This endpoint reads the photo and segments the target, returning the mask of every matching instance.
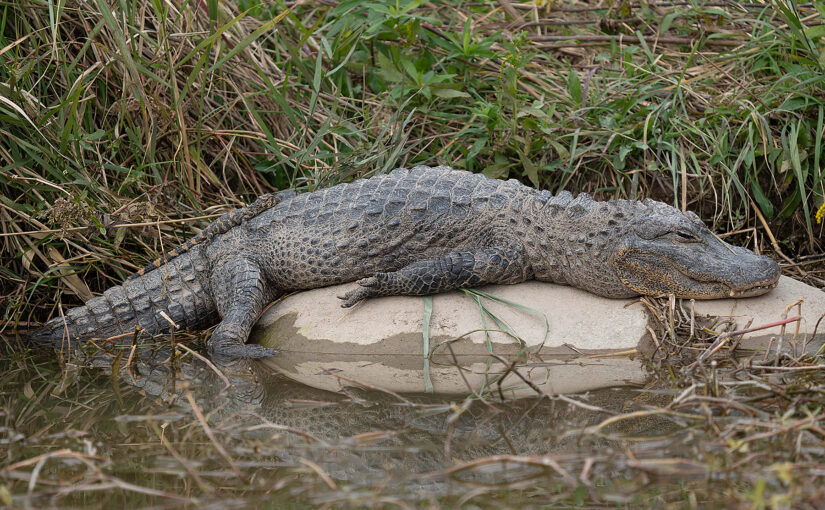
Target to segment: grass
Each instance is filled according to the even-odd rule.
[[[786,261],[786,271],[822,288],[822,207],[825,203],[822,138],[825,133],[825,6],[785,0],[746,4],[695,1],[671,3],[496,2],[346,1],[294,2],[245,0],[164,2],[1,0],[0,17],[0,333],[41,321],[118,282],[162,251],[184,241],[214,217],[277,187],[310,190],[401,166],[442,163],[502,178],[514,178],[553,191],[587,191],[601,198],[654,198],[697,212],[715,231]],[[692,458],[727,464],[745,488],[699,486],[700,496],[760,507],[816,493],[816,468],[796,478],[786,468],[802,461],[774,452],[764,455],[765,469],[745,473],[748,456],[741,448],[702,450],[698,439],[687,438]],[[770,382],[751,402],[774,402],[766,422],[778,432],[754,442],[752,452],[793,446],[802,432],[784,426],[817,414],[818,380],[810,376],[783,387]],[[39,372],[22,342],[8,336],[3,360],[18,367],[6,380],[7,409],[18,412],[11,396],[30,402],[63,376]],[[627,457],[629,499],[644,500],[648,488],[642,470]],[[564,504],[606,502],[590,487],[560,492]],[[716,401],[698,399],[690,412],[725,415],[730,410]],[[47,386],[27,394],[24,381],[33,378]],[[678,378],[670,382],[677,396],[689,382]],[[723,436],[711,421],[705,433]],[[18,451],[10,459],[31,458]]]
[[[108,12],[98,0],[56,4],[22,0],[3,3],[0,18],[0,153],[3,225],[1,278],[6,320],[35,320],[54,312],[54,290],[68,294],[67,301],[103,289],[194,232],[212,216],[274,188],[312,189],[404,165],[444,163],[501,178],[513,177],[552,190],[588,191],[602,198],[650,196],[697,212],[718,231],[738,232],[740,242],[796,256],[820,253],[822,226],[813,218],[823,199],[822,140],[825,111],[822,5],[750,4],[743,9],[701,5],[597,8],[568,3],[549,11],[513,3],[514,21],[495,5],[406,2],[247,3],[145,2]]]

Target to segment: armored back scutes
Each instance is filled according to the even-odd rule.
[[[276,205],[287,197],[293,195],[293,191],[286,192],[265,194],[261,196],[248,206],[225,213],[199,233],[182,244],[166,252],[143,268],[130,275],[128,279],[136,278],[167,263],[172,259],[190,250],[195,246],[208,243],[216,236],[224,233]]]

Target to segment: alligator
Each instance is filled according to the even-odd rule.
[[[577,287],[608,298],[626,298],[643,295],[704,299],[757,296],[777,285],[780,266],[770,258],[720,240],[696,215],[650,199],[597,201],[584,192],[574,198],[568,191],[557,194],[531,188],[513,179],[505,181],[451,168],[417,166],[308,193],[266,195],[250,206],[226,214],[190,241],[168,253],[121,284],[50,321],[30,335],[36,343],[49,343],[124,335],[137,329],[155,335],[179,328],[198,329],[218,324],[206,344],[211,356],[223,359],[257,358],[276,354],[272,349],[245,343],[257,318],[268,303],[290,292],[356,281],[359,285],[340,297],[345,308],[368,298],[395,295],[426,295],[487,284],[513,284],[532,279]]]

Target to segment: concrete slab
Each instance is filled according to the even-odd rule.
[[[250,340],[278,349],[280,355],[261,361],[267,367],[316,388],[339,391],[342,387],[361,384],[403,393],[423,392],[428,388],[427,373],[435,393],[462,395],[482,391],[498,391],[499,379],[506,398],[535,395],[535,391],[507,368],[515,361],[517,371],[546,393],[575,393],[613,386],[643,384],[648,378],[641,353],[649,351],[648,312],[641,304],[603,298],[577,289],[538,282],[509,286],[489,286],[481,289],[500,300],[477,296],[486,311],[481,310],[478,302],[460,291],[433,296],[429,335],[429,358],[425,357],[422,331],[425,314],[424,297],[390,297],[370,300],[350,309],[342,309],[336,296],[345,293],[353,284],[307,291],[286,298],[266,311],[259,321]],[[696,301],[694,313],[732,316],[742,328],[750,320],[754,326],[779,320],[786,307],[802,297],[804,318],[796,337],[811,344],[814,325],[825,309],[825,292],[783,277],[777,289],[762,297],[738,300]],[[748,336],[742,344],[752,348],[764,348],[779,328]],[[825,331],[818,332],[816,341],[825,340]],[[785,333],[790,339],[796,326]]]

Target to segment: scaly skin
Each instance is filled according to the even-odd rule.
[[[129,333],[137,324],[151,334],[170,330],[170,321],[190,329],[219,322],[207,345],[214,357],[251,358],[274,354],[273,350],[244,343],[263,306],[284,293],[354,281],[360,286],[342,297],[345,308],[370,297],[394,295],[425,295],[485,284],[513,284],[532,279],[570,285],[610,298],[674,294],[678,297],[703,299],[756,296],[774,288],[779,278],[779,266],[771,259],[721,241],[694,215],[651,200],[595,202],[588,194],[554,196],[525,186],[514,180],[502,181],[444,167],[415,167],[306,194],[265,200],[225,216],[196,242],[188,242],[142,274],[72,310],[33,334],[36,340],[54,342],[68,336],[77,339]]]
[[[170,260],[190,250],[196,246],[210,242],[215,235],[219,235],[259,214],[265,210],[275,206],[280,201],[289,196],[294,196],[294,191],[284,193],[271,193],[260,196],[256,201],[246,207],[234,210],[222,215],[198,234],[188,240],[183,244],[174,248],[128,277],[128,279],[134,279],[150,271],[161,267]]]

